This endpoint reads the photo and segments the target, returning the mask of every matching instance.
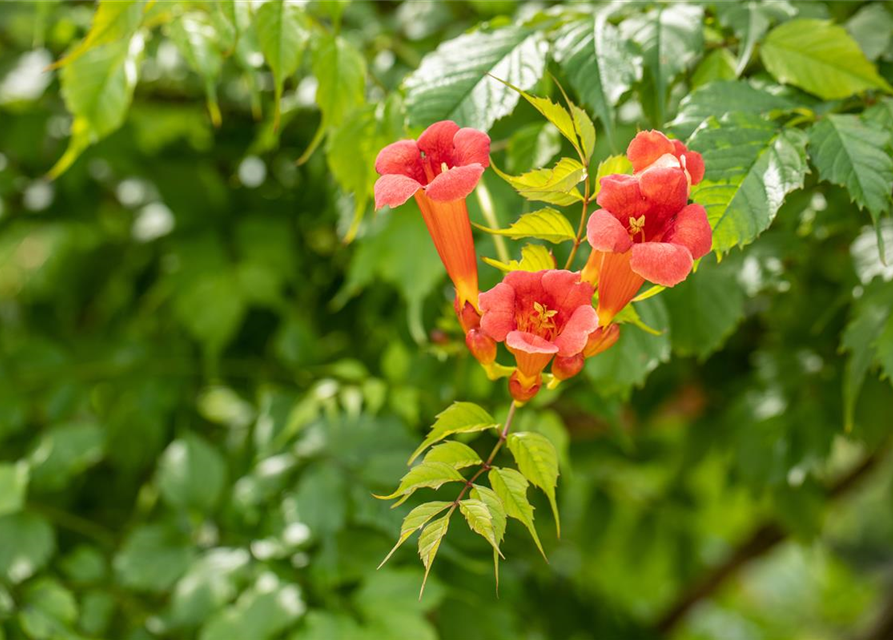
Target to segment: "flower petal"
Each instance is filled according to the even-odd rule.
[[[424,182],[424,172],[421,166],[419,148],[414,140],[402,140],[386,146],[379,153],[375,162],[375,169],[380,175],[397,174],[409,177],[419,182]]]
[[[582,305],[591,306],[594,289],[590,283],[580,282],[580,273],[555,269],[544,272],[542,278],[542,285],[545,292],[552,302],[551,306],[564,315],[569,315]]]
[[[631,252],[630,266],[633,272],[655,284],[671,287],[683,281],[691,271],[693,263],[692,256],[688,249],[680,244],[673,244],[665,242],[650,242],[634,245]]]
[[[532,333],[519,331],[511,331],[506,337],[506,345],[513,353],[522,352],[528,354],[552,355],[559,351],[558,347],[551,342],[543,338]]]
[[[455,122],[449,121],[441,121],[431,125],[422,133],[417,142],[419,148],[425,155],[432,167],[440,167],[441,163],[451,164],[453,152],[454,137],[459,130],[459,126]]]
[[[587,222],[587,239],[593,250],[623,253],[630,248],[632,241],[623,225],[613,215],[602,209],[594,211]]]
[[[440,174],[425,187],[427,196],[436,201],[448,201],[464,199],[473,191],[485,169],[482,165],[476,163],[463,166],[454,167]]]
[[[581,352],[586,345],[589,336],[598,326],[598,316],[591,303],[586,305],[577,307],[559,335],[553,342],[559,348],[558,355],[565,357],[573,356]]]
[[[674,153],[674,145],[664,134],[656,130],[639,132],[630,143],[627,150],[627,155],[636,173],[640,172],[649,166],[663,155]]]
[[[681,210],[677,215],[674,222],[664,237],[664,241],[686,247],[695,260],[709,253],[712,246],[712,232],[705,209],[701,204],[690,204]]]
[[[490,139],[488,135],[478,130],[470,128],[462,128],[455,135],[453,139],[453,148],[452,166],[461,166],[471,164],[479,164],[485,168],[489,166]]]
[[[484,332],[498,342],[505,341],[507,334],[515,329],[515,289],[509,284],[503,282],[498,284],[490,290],[479,295],[479,302],[482,313],[480,324]]]
[[[689,174],[692,185],[699,183],[703,178],[705,168],[701,154],[689,150],[680,140],[673,140],[674,150],[674,155],[684,163],[684,167]]]
[[[630,217],[638,217],[649,212],[649,205],[643,196],[636,176],[621,174],[614,174],[603,177],[600,181],[601,187],[596,200],[599,205],[621,220],[621,224]]]
[[[684,171],[678,166],[657,166],[663,165],[662,161],[643,171],[639,176],[639,186],[642,194],[651,204],[656,206],[662,215],[676,213],[687,204],[689,193],[688,182]],[[676,164],[676,157],[670,156]]]
[[[407,176],[398,174],[388,174],[380,177],[376,182],[374,186],[375,204],[377,210],[385,205],[392,207],[400,206],[416,193],[422,186],[419,182]]]

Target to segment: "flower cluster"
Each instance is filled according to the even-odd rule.
[[[691,185],[700,182],[704,174],[703,160],[698,153],[690,151],[680,141],[672,141],[659,131],[640,132],[629,145],[627,154],[635,173],[631,175],[612,175],[602,178],[597,202],[602,208],[594,212],[588,221],[587,236],[592,252],[582,274],[584,280],[597,286],[599,296],[598,311],[602,327],[610,324],[616,314],[631,301],[645,281],[670,288],[683,281],[691,272],[694,261],[709,252],[712,244],[712,233],[704,207],[698,204],[688,204]]]
[[[517,403],[529,401],[542,387],[544,370],[551,363],[552,381],[566,380],[580,372],[586,359],[609,349],[619,338],[619,328],[612,320],[634,298],[645,281],[672,287],[687,278],[695,260],[709,252],[713,236],[703,206],[688,203],[691,186],[703,179],[704,165],[701,156],[657,131],[639,132],[626,151],[635,174],[604,176],[596,202],[602,207],[589,218],[586,236],[593,250],[582,272],[552,269],[533,272],[512,270],[491,290],[479,294],[476,256],[465,198],[473,191],[489,162],[490,140],[486,134],[445,121],[430,126],[417,140],[402,140],[382,149],[375,164],[380,177],[375,185],[376,207],[396,207],[415,197],[436,249],[456,289],[455,308],[470,351],[493,377],[498,376],[497,343],[503,342],[517,363],[508,375],[510,392]],[[598,309],[591,303],[597,291]]]

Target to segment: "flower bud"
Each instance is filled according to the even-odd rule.
[[[497,353],[497,349],[496,342],[479,328],[473,328],[468,331],[466,335],[466,344],[469,350],[476,359],[483,365],[487,365],[495,361]]]
[[[509,390],[514,400],[520,403],[524,403],[530,400],[537,394],[541,387],[541,378],[537,377],[534,383],[526,387],[522,382],[520,372],[516,370],[511,376],[509,380]]]
[[[551,373],[559,380],[566,380],[576,375],[582,370],[584,363],[584,355],[582,353],[567,357],[556,357],[552,364]]]
[[[480,314],[470,302],[465,302],[461,308],[459,305],[459,298],[457,297],[454,302],[454,308],[463,331],[467,334],[471,330],[480,326]]]
[[[615,344],[619,337],[620,327],[616,324],[611,324],[605,327],[600,327],[594,331],[589,335],[587,343],[583,351],[583,356],[587,358],[594,356],[606,350]]]

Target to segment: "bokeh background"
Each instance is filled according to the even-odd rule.
[[[550,44],[563,22],[592,20],[593,6],[470,2],[309,2],[300,5],[308,36],[297,70],[285,77],[279,129],[273,127],[276,78],[259,51],[253,3],[234,3],[240,36],[230,49],[216,2],[157,2],[139,28],[145,46],[125,72],[139,71],[131,100],[100,58],[82,57],[98,67],[84,78],[46,69],[87,34],[97,5],[90,2],[1,2],[0,7],[0,639],[403,640],[607,640],[661,638],[684,640],[877,640],[893,637],[893,471],[888,456],[893,390],[874,361],[893,362],[889,293],[859,315],[862,292],[889,290],[893,252],[882,263],[871,218],[813,170],[756,242],[717,261],[711,256],[688,283],[636,306],[656,336],[630,325],[615,349],[592,362],[581,376],[518,412],[519,426],[545,433],[560,448],[562,539],[556,540],[546,500],[534,496],[547,565],[516,521],[509,525],[498,598],[487,544],[455,523],[438,557],[423,600],[417,599],[423,571],[410,542],[377,572],[406,514],[370,497],[393,487],[434,416],[453,400],[473,400],[502,417],[510,401],[502,383],[490,383],[467,354],[451,311],[452,292],[414,205],[373,215],[368,199],[377,149],[428,124],[411,90],[424,56],[467,30],[541,29]],[[886,3],[752,2],[691,4],[627,3],[609,20],[647,23],[665,10],[678,31],[667,92],[655,101],[640,29],[619,55],[634,73],[613,98],[611,126],[599,119],[597,159],[622,151],[638,128],[664,127],[692,89],[744,73],[759,85],[775,81],[741,48],[776,24],[798,17],[829,19],[845,27],[887,81],[893,79],[893,15]],[[503,97],[473,113],[490,123],[495,163],[515,173],[546,164],[562,151],[560,139],[532,108]],[[840,339],[849,322],[857,344],[867,318],[887,327],[877,355],[857,363]],[[504,227],[529,207],[490,170],[483,183]],[[529,89],[554,96],[556,79],[578,97],[580,82],[550,51]],[[89,144],[63,168],[79,87],[88,102]],[[853,367],[868,369],[848,430],[842,388]],[[347,68],[328,67],[314,56],[338,32]],[[821,106],[801,93],[810,108],[858,111],[881,96]],[[339,98],[319,97],[324,73],[341,79]],[[487,225],[479,198],[469,198],[472,220]],[[478,236],[479,253],[496,256],[492,237]],[[499,271],[480,264],[485,288],[498,281]],[[879,232],[893,248],[893,227],[882,221]],[[489,435],[470,443],[489,451]]]

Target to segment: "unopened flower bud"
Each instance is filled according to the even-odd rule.
[[[587,343],[583,351],[583,357],[588,358],[594,356],[606,350],[615,344],[619,337],[620,327],[616,324],[611,324],[605,327],[600,327],[594,331],[589,335]]]
[[[559,380],[566,380],[576,375],[582,370],[584,363],[584,355],[582,353],[569,357],[556,357],[552,364],[551,373]]]
[[[537,394],[541,387],[541,378],[538,376],[533,384],[523,385],[521,373],[516,370],[511,376],[509,380],[509,391],[515,401],[524,403],[532,399]]]
[[[497,347],[496,342],[479,328],[473,328],[468,331],[466,335],[466,344],[469,350],[476,359],[483,365],[487,365],[495,361],[497,353]]]
[[[467,334],[471,330],[480,326],[480,315],[473,305],[469,302],[465,302],[461,308],[459,305],[459,298],[457,297],[454,302],[454,308],[463,331]]]

